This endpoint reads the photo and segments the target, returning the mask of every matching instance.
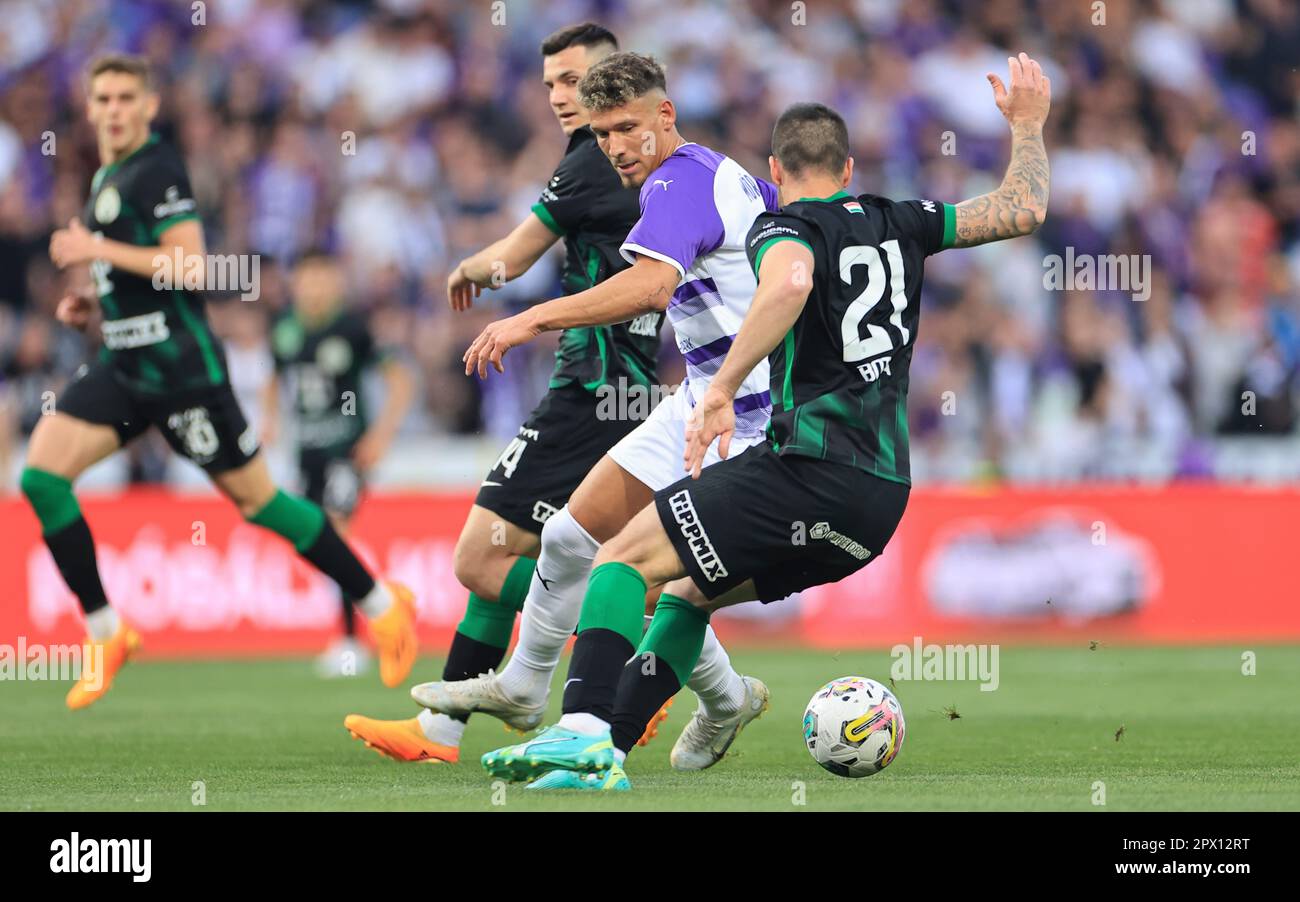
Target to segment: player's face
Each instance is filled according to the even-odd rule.
[[[565,134],[569,134],[588,123],[587,111],[578,101],[578,83],[586,72],[589,64],[589,48],[582,46],[573,46],[543,58],[543,81],[549,92],[548,100]]]
[[[343,293],[343,277],[337,266],[324,260],[312,259],[300,265],[293,276],[294,305],[302,318],[313,321],[326,318],[341,302]]]
[[[113,156],[118,156],[142,144],[147,138],[151,121],[157,113],[159,99],[157,95],[147,89],[139,77],[125,72],[103,72],[92,79],[88,101],[88,118],[95,130],[100,147],[108,149]]]
[[[599,145],[616,169],[624,187],[640,187],[667,156],[669,134],[675,123],[675,112],[671,102],[657,92],[653,91],[622,106],[598,113],[592,113],[590,123]]]

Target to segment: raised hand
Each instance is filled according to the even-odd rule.
[[[1039,63],[1022,51],[1018,56],[1008,58],[1010,86],[1009,90],[995,73],[990,73],[986,76],[993,88],[995,103],[1013,128],[1018,124],[1043,125],[1050,109],[1051,93],[1050,80],[1043,72]]]

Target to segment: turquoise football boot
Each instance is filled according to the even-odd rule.
[[[527,790],[567,790],[626,791],[631,789],[630,782],[621,766],[615,764],[607,770],[601,773],[580,774],[570,770],[553,770],[526,786]]]
[[[608,731],[598,735],[584,735],[555,725],[542,730],[534,739],[485,753],[481,759],[482,766],[491,776],[514,781],[530,781],[556,770],[567,770],[582,774],[604,772],[615,765],[613,741]]]

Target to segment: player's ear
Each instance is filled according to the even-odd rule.
[[[160,104],[160,95],[154,91],[148,91],[145,96],[145,107],[147,119],[151,121],[155,118],[159,110]]]
[[[846,160],[843,172],[841,178],[842,184],[846,189],[851,181],[853,172],[854,164],[853,158],[850,155]]]
[[[770,173],[773,184],[780,186],[784,178],[784,174],[778,161],[775,156],[769,155],[769,165]]]
[[[659,115],[661,123],[665,131],[669,130],[675,125],[676,115],[675,107],[671,99],[666,97],[659,103]]]

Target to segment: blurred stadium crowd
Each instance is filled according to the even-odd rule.
[[[983,74],[1005,72],[1007,51],[1025,49],[1044,63],[1055,93],[1047,140],[1053,168],[1051,215],[1035,238],[933,257],[912,373],[911,425],[917,481],[1234,477],[1277,479],[1295,475],[1300,315],[1300,6],[1289,0],[808,0],[806,5],[777,0],[510,0],[502,6],[451,0],[131,2],[120,0],[14,0],[0,3],[0,450],[11,461],[40,412],[43,391],[58,390],[91,348],[51,318],[65,284],[45,253],[51,230],[79,213],[97,160],[82,110],[83,68],[97,52],[125,49],[151,58],[165,92],[158,130],[185,153],[212,252],[261,254],[261,301],[212,304],[248,398],[263,377],[267,317],[286,302],[287,271],[299,253],[323,245],[346,263],[353,305],[369,311],[380,339],[404,348],[419,377],[421,399],[403,434],[411,444],[437,436],[484,434],[495,448],[543,392],[551,357],[547,346],[513,352],[507,376],[482,384],[461,375],[461,353],[488,317],[559,293],[556,256],[459,317],[445,305],[445,273],[462,257],[504,234],[525,215],[565,147],[540,83],[539,41],[560,25],[592,18],[614,29],[626,48],[655,53],[665,64],[685,137],[715,146],[764,177],[771,124],[784,105],[803,98],[826,101],[844,113],[851,127],[858,191],[955,201],[994,188],[1006,164],[1006,132]],[[1044,260],[1069,248],[1078,255],[1147,254],[1151,264],[1143,302],[1132,285],[1105,291],[1048,290]],[[663,382],[681,379],[667,351]]]

